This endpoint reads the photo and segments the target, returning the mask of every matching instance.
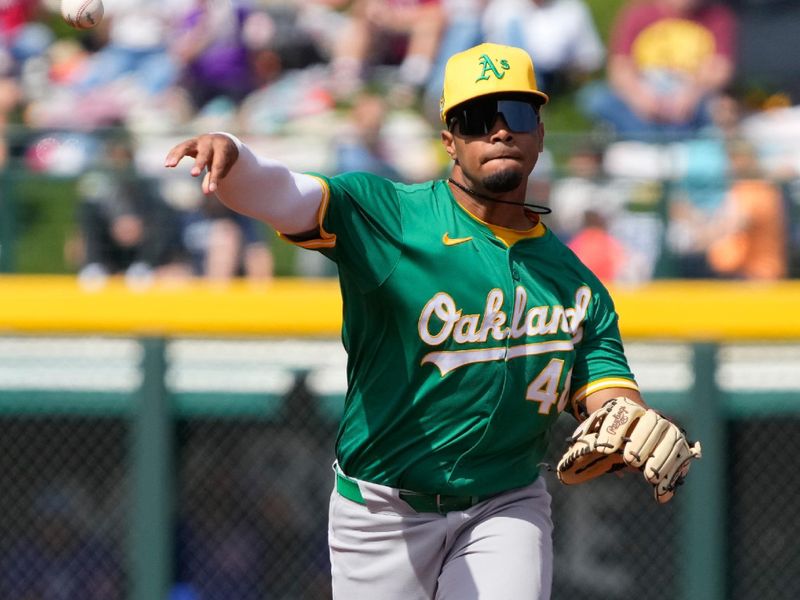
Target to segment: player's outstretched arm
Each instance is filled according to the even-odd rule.
[[[170,150],[165,160],[165,168],[175,168],[185,156],[195,159],[190,172],[194,178],[204,174],[201,188],[205,194],[215,193],[224,204],[236,211],[267,223],[284,234],[300,234],[315,230],[318,226],[318,214],[323,195],[322,183],[314,177],[294,172],[281,162],[256,156],[248,147],[233,136],[223,133],[207,133],[181,142]]]

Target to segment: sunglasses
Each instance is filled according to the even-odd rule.
[[[500,99],[489,97],[485,97],[469,101],[453,108],[448,115],[449,128],[452,132],[454,122],[458,124],[460,134],[466,136],[484,136],[491,132],[498,116],[502,115],[503,119],[510,130],[515,133],[531,133],[539,126],[539,114],[534,105],[528,101],[512,99]]]

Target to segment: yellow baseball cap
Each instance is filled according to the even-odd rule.
[[[531,94],[540,105],[549,102],[549,97],[538,89],[532,59],[525,50],[515,47],[490,43],[482,43],[450,57],[445,68],[443,91],[440,102],[440,116],[444,123],[451,108],[469,100],[486,95],[500,93],[520,93]]]

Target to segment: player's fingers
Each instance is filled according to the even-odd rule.
[[[210,168],[214,159],[214,154],[213,147],[210,141],[206,139],[202,139],[198,142],[197,151],[194,164],[191,169],[190,174],[194,177],[200,176],[205,168]]]
[[[185,156],[194,157],[197,155],[197,138],[192,138],[192,139],[184,141],[174,146],[168,153],[165,159],[165,167],[172,168],[176,166]]]
[[[238,158],[239,151],[235,141],[225,134],[205,134],[177,144],[167,155],[165,162],[165,167],[175,167],[184,156],[194,157],[194,163],[190,172],[192,176],[197,177],[207,170],[202,186],[205,194],[216,192],[218,181],[226,176]]]
[[[214,151],[214,155],[213,163],[208,166],[209,170],[208,186],[210,192],[215,192],[217,188],[217,182],[226,176],[238,158],[239,151],[235,143],[227,135],[217,135],[213,141]]]
[[[229,160],[225,153],[224,149],[215,146],[214,151],[214,160],[208,166],[208,172],[203,179],[203,191],[207,194],[217,191],[217,182],[224,177],[230,169]]]
[[[212,175],[210,171],[207,171],[203,179],[202,185],[202,189],[203,193],[207,195],[212,193],[216,191],[216,186],[215,181],[212,188]]]

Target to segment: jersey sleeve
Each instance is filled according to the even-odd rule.
[[[310,174],[319,179],[323,187],[323,197],[319,212],[319,235],[315,238],[292,242],[301,247],[318,250],[337,263],[340,273],[351,276],[362,291],[368,291],[377,287],[387,279],[400,258],[403,238],[401,208],[395,184],[391,181],[368,173],[348,173],[332,177]]]
[[[618,327],[618,317],[611,298],[607,291],[595,289],[593,295],[586,320],[583,327],[583,336],[576,346],[576,356],[573,368],[571,390],[572,388],[571,404],[574,414],[578,414],[577,405],[590,394],[606,388],[617,387],[639,390],[627,361]]]

